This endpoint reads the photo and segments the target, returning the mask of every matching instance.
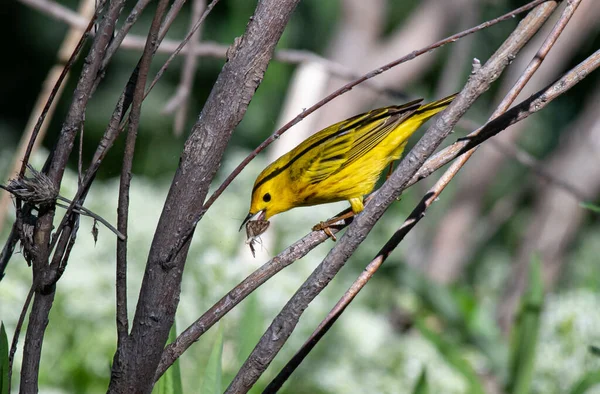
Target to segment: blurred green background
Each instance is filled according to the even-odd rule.
[[[537,332],[537,345],[522,357],[497,325],[497,308],[535,212],[539,179],[526,167],[511,158],[494,174],[491,188],[482,197],[482,219],[465,237],[493,228],[488,220],[497,203],[519,193],[510,214],[471,248],[456,280],[438,282],[427,269],[428,256],[438,245],[433,241],[439,225],[461,192],[461,184],[454,181],[413,233],[392,256],[281,391],[287,393],[410,393],[425,368],[430,392],[453,393],[520,391],[513,386],[519,373],[532,366],[530,392],[537,393],[591,392],[576,391],[584,378],[594,382],[600,370],[600,360],[588,348],[600,344],[600,264],[600,223],[597,213],[587,210],[564,247],[560,275],[547,290],[540,313],[523,317],[512,337]],[[59,282],[43,349],[40,385],[41,393],[105,393],[116,343],[114,286],[115,244],[113,235],[101,227],[97,244],[91,234],[92,221],[82,217],[80,234],[63,278]],[[310,230],[311,226],[345,208],[345,203],[294,210],[275,218],[256,260],[249,255],[238,227],[247,212],[251,187],[256,176],[273,157],[260,154],[214,205],[198,227],[188,259],[176,321],[180,332],[252,271]],[[179,83],[183,58],[178,57],[144,103],[133,171],[129,244],[129,310],[132,317],[149,246],[184,143],[225,60],[200,57],[183,136],[173,135],[173,116],[161,113]],[[12,165],[13,155],[48,70],[53,66],[67,26],[17,1],[0,7],[5,56],[0,66],[0,176],[5,180]],[[223,390],[276,314],[332,247],[330,240],[272,279],[221,321]],[[252,392],[260,392],[298,348],[407,215],[433,181],[428,179],[403,194],[402,201],[393,205],[339,275],[309,307],[295,332]],[[519,17],[477,33],[458,57],[458,42],[428,55],[427,67],[400,86],[386,86],[411,97],[424,96],[431,99],[460,88],[469,76],[472,57],[485,61],[517,25]],[[350,69],[365,71],[350,47],[343,56],[335,42],[352,21],[353,1],[304,0],[299,5],[277,48],[304,49],[347,64]],[[246,155],[275,130],[297,65],[272,62],[240,125],[236,128],[213,187],[217,186]],[[517,144],[543,163],[564,147],[574,126],[597,93],[599,78],[597,72],[529,120]],[[84,164],[88,164],[123,87],[142,52],[120,48],[87,109],[83,146]],[[375,42],[388,43],[418,19],[420,13],[438,9],[454,15],[446,18],[438,39],[466,28],[467,16],[442,1],[389,1],[375,1],[369,7],[383,7],[376,33],[356,31],[357,37],[376,35]],[[224,0],[212,11],[202,29],[202,40],[228,45],[242,33],[257,2],[245,0]],[[124,140],[120,138],[103,164],[85,206],[115,224],[118,184]],[[0,316],[11,339],[32,275],[20,253],[15,254],[0,285]],[[182,385],[185,393],[200,393],[218,329],[214,327],[181,357]],[[544,75],[534,90],[546,85],[600,47],[599,26],[576,25],[587,33],[563,57],[561,70]],[[42,145],[32,161],[40,169],[60,130],[83,59],[78,60]],[[485,120],[517,74],[517,68],[482,96],[466,116],[479,123]],[[461,1],[452,5],[475,10],[472,25],[493,18],[521,5],[523,1]],[[74,153],[60,193],[72,197],[77,189],[77,157]],[[189,27],[190,7],[186,5],[166,38],[180,40]],[[355,112],[399,101],[369,92],[370,98],[357,106]],[[156,4],[150,4],[131,33],[145,36]],[[13,205],[0,233],[0,244],[4,244],[14,217]],[[13,379],[13,390],[17,390],[21,351],[19,347]],[[153,63],[153,75],[168,56],[159,53]],[[387,61],[406,55],[406,51],[385,53]],[[448,144],[471,130],[457,129]],[[529,280],[530,294],[543,285]],[[60,3],[74,10],[79,3],[69,0]],[[365,96],[365,90],[355,89],[349,97]],[[600,150],[591,150],[591,159],[600,160]],[[599,4],[577,12],[596,12]],[[587,200],[597,203],[598,195],[592,193]],[[409,51],[420,47],[407,42]],[[401,76],[405,69],[401,65],[396,71]],[[573,171],[571,180],[583,175]],[[535,262],[535,252],[526,258]],[[332,111],[328,105],[319,112]]]

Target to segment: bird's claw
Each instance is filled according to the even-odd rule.
[[[335,242],[337,239],[331,230],[330,226],[329,228],[330,223],[326,222],[321,222],[313,226],[312,230],[315,231],[322,231]]]

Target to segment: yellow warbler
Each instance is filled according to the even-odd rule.
[[[253,187],[249,214],[243,221],[242,226],[255,215],[259,214],[257,220],[265,221],[274,215],[301,206],[309,206],[326,203],[348,200],[355,215],[363,210],[363,197],[372,191],[383,169],[393,161],[399,159],[410,136],[428,119],[447,107],[456,96],[455,95],[424,105],[419,104],[423,99],[413,101],[400,106],[391,106],[373,110],[353,117],[330,126],[316,133],[282,156],[264,169],[257,178]]]

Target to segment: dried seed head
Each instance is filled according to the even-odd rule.
[[[17,197],[32,204],[43,204],[54,203],[58,195],[58,191],[49,177],[43,173],[39,172],[29,165],[27,165],[30,173],[29,177],[25,175],[11,180],[3,188]]]

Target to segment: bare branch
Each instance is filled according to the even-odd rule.
[[[134,154],[141,113],[141,107],[144,97],[145,87],[152,59],[154,54],[162,19],[170,0],[160,0],[149,30],[145,48],[139,63],[139,69],[134,90],[124,154],[119,188],[118,211],[118,229],[127,237],[129,213],[129,193]],[[127,239],[119,239],[117,243],[116,286],[116,300],[117,353],[120,353],[128,334],[127,299]],[[117,360],[120,355],[116,355]]]
[[[13,336],[8,361],[8,388],[7,392],[11,393],[10,389],[11,385],[13,368],[14,358],[17,349],[20,333],[28,310],[32,299],[33,293],[33,288],[30,288],[27,296],[18,319]]]
[[[115,52],[120,48],[123,41],[131,28],[137,21],[143,10],[144,10],[151,0],[138,0],[138,1],[126,19],[122,27],[111,41],[104,57],[101,68],[103,71],[107,66]],[[145,47],[146,41],[144,40],[140,49],[144,49]],[[42,0],[34,0],[38,2]]]
[[[189,41],[199,28],[204,21],[207,16],[212,10],[220,0],[212,0],[206,8],[202,14],[202,15],[190,30],[182,42],[178,46],[165,62],[158,72],[148,88],[146,92],[145,96],[147,96],[154,86],[162,76],[172,61],[181,51],[184,47]]]
[[[200,30],[198,29],[192,34],[182,71],[181,81],[174,95],[165,106],[164,113],[169,114],[177,110],[174,123],[174,134],[178,136],[182,134],[187,116],[189,103],[189,97],[193,87],[193,83],[197,67],[197,57],[194,53],[200,37]],[[192,17],[191,15],[192,24],[191,29],[193,29],[193,22],[200,19],[206,6],[206,0],[194,0],[192,6]]]
[[[308,252],[329,238],[321,231],[310,233],[284,250],[251,274],[239,284],[225,295],[199,318],[178,336],[176,340],[164,349],[154,380],[157,381],[168,368],[202,335],[231,310],[255,290],[280,271],[306,255]],[[338,233],[338,229],[332,228],[333,232]]]
[[[25,341],[23,363],[21,374],[21,392],[37,392],[41,347],[48,320],[48,315],[55,295],[53,266],[48,264],[51,251],[49,247],[54,216],[54,210],[51,206],[41,208],[36,223],[33,238],[35,242],[35,252],[32,257],[34,299]],[[96,36],[84,65],[76,88],[73,94],[73,100],[68,111],[55,148],[48,162],[47,174],[58,190],[65,170],[67,161],[72,149],[77,131],[82,127],[87,104],[92,92],[93,85],[115,24],[124,4],[124,0],[116,0],[111,2],[100,24],[99,30],[100,34]],[[36,135],[35,130],[29,145],[32,146]],[[94,24],[90,23],[89,29]]]

